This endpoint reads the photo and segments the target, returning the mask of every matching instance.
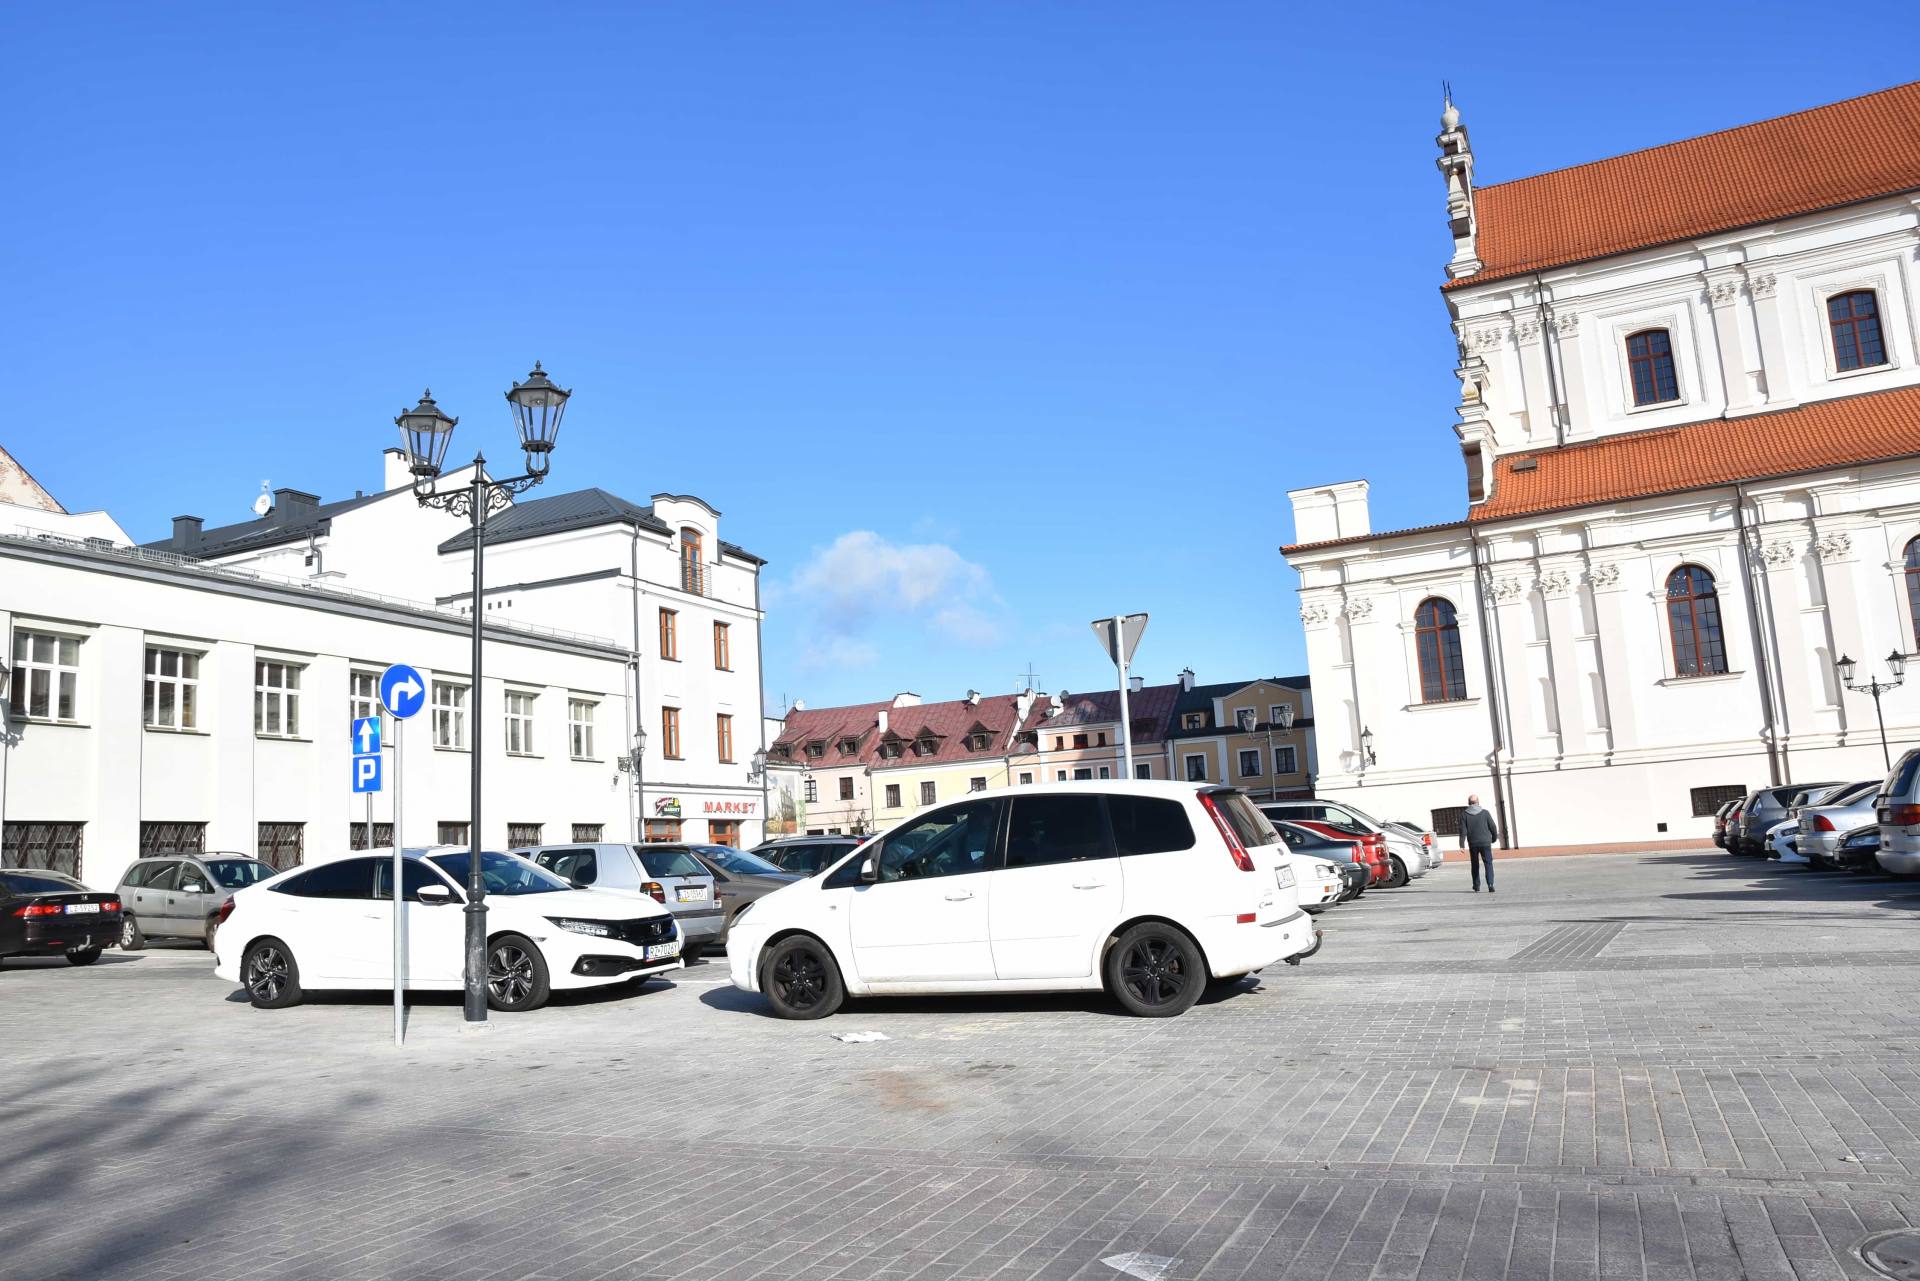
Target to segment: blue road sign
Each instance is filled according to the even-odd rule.
[[[380,717],[371,717],[355,718],[352,723],[352,734],[353,754],[357,756],[366,755],[377,755],[381,749]]]
[[[387,668],[381,676],[379,688],[382,703],[391,714],[400,719],[410,718],[422,710],[426,697],[426,687],[417,671],[408,665],[396,664]]]
[[[377,792],[382,790],[382,757],[378,755],[357,755],[352,758],[352,792],[357,793]]]

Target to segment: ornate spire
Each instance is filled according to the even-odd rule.
[[[1482,266],[1476,250],[1476,224],[1473,194],[1473,157],[1466,129],[1461,122],[1461,114],[1451,99],[1450,86],[1443,86],[1442,130],[1436,141],[1441,153],[1436,163],[1447,184],[1447,207],[1448,225],[1454,239],[1454,251],[1447,268],[1450,277],[1457,278],[1475,274]]]

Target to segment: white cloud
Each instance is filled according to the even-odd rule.
[[[883,626],[891,632],[903,626],[923,631],[929,639],[970,647],[986,647],[1002,640],[1002,629],[996,616],[1001,607],[988,572],[943,542],[896,543],[871,530],[853,530],[816,551],[769,599],[811,614],[807,646],[800,661],[803,667],[866,666],[878,659],[877,647],[861,638]]]

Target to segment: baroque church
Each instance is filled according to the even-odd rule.
[[[1452,250],[1441,289],[1458,343],[1456,424],[1466,483],[1459,518],[1423,528],[1373,532],[1364,478],[1291,490],[1296,540],[1281,551],[1298,578],[1319,735],[1318,793],[1447,833],[1469,793],[1479,793],[1512,845],[1702,839],[1720,803],[1755,786],[1875,777],[1886,771],[1879,712],[1892,759],[1920,738],[1920,672],[1880,700],[1847,686],[1889,681],[1920,646],[1920,82],[1810,110],[1514,181],[1481,186],[1466,125],[1449,101],[1437,140]]]

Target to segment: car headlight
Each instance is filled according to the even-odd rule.
[[[568,931],[598,937],[614,937],[614,928],[608,923],[570,918],[547,918],[551,924]]]

